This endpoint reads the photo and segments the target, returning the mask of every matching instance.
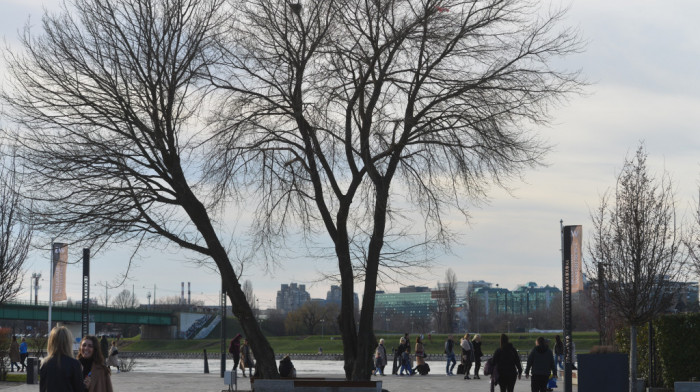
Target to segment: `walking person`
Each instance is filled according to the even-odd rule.
[[[464,379],[471,379],[469,375],[471,370],[472,363],[474,360],[474,353],[473,346],[471,342],[469,333],[465,333],[465,334],[461,340],[460,345],[462,350],[462,354],[461,359],[465,369],[465,374]]]
[[[17,368],[17,371],[20,371],[20,356],[19,345],[17,341],[17,336],[13,335],[11,343],[9,350],[9,356],[11,364],[11,372],[13,372],[15,367]]]
[[[564,345],[561,339],[560,335],[556,335],[555,338],[555,345],[554,349],[555,359],[557,366],[562,370],[564,370],[563,360],[564,358]]]
[[[253,371],[254,363],[252,357],[252,352],[246,339],[242,339],[241,350],[241,357],[240,366],[243,372],[243,376],[246,377],[245,370],[247,367],[249,370],[249,377],[253,377]]]
[[[73,337],[69,330],[64,327],[56,327],[52,329],[48,339],[47,350],[47,356],[41,361],[40,376],[40,392],[60,392],[69,391],[82,392],[84,387],[83,384],[82,369],[78,360],[74,359],[72,345]]]
[[[79,348],[78,359],[82,367],[83,382],[86,392],[113,392],[109,368],[105,365],[105,361],[101,351],[100,343],[96,337],[92,335],[87,335],[82,340]]]
[[[406,375],[413,375],[412,368],[411,370],[410,363],[410,352],[408,347],[405,347],[401,357],[401,366],[399,375],[402,376],[404,375],[404,371],[406,371]]]
[[[548,347],[544,338],[540,336],[537,338],[535,347],[533,348],[528,357],[525,373],[527,379],[532,368],[531,389],[532,392],[546,392],[550,374],[553,374],[556,378],[556,370],[554,358],[552,352]]]
[[[106,360],[109,354],[109,351],[110,345],[107,339],[107,335],[102,335],[101,339],[100,340],[100,347],[101,353],[103,357]]]
[[[119,373],[120,372],[119,355],[118,349],[116,343],[117,343],[114,339],[111,344],[111,348],[109,350],[107,362],[107,366],[108,368],[113,366],[117,368],[117,373]]]
[[[474,375],[474,379],[480,379],[479,371],[481,367],[481,358],[483,354],[481,346],[482,346],[481,338],[480,334],[475,334],[474,338],[472,339],[472,343],[474,355],[474,364],[475,368]]]
[[[24,372],[26,368],[26,359],[28,356],[28,346],[24,337],[22,337],[21,342],[19,345],[20,361],[20,363],[22,367],[21,371]]]
[[[453,371],[456,364],[456,357],[454,351],[454,345],[453,334],[449,334],[447,339],[445,343],[446,365],[446,375],[450,376],[454,375]],[[452,364],[450,367],[450,362]]]
[[[387,359],[386,350],[384,346],[384,340],[385,339],[381,338],[375,352],[375,374],[384,376],[384,368],[386,365]]]
[[[241,340],[242,336],[239,332],[231,341],[228,350],[232,357],[234,362],[233,367],[233,373],[237,373],[237,369],[239,365],[240,359],[240,352]]]
[[[518,352],[510,342],[506,334],[501,334],[500,341],[500,347],[493,353],[493,363],[499,377],[493,381],[500,386],[500,392],[513,392],[516,379],[521,379],[522,368]]]
[[[406,350],[406,341],[404,337],[400,337],[400,343],[398,347],[394,353],[394,362],[392,372],[393,375],[397,375],[399,370],[402,366],[403,362],[403,354]]]

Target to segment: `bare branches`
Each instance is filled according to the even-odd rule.
[[[31,243],[33,231],[30,222],[23,218],[22,213],[25,207],[21,193],[21,185],[15,172],[15,161],[12,155],[6,156],[4,149],[0,151],[2,162],[0,162],[0,304],[12,299],[20,292],[22,283],[23,268]]]
[[[681,248],[681,230],[676,220],[675,203],[671,181],[666,174],[658,181],[649,176],[646,162],[647,154],[641,144],[634,157],[626,159],[613,191],[602,196],[600,206],[592,216],[594,232],[589,251],[591,258],[588,266],[591,271],[599,262],[604,264],[604,278],[606,291],[614,310],[631,325],[637,326],[668,310],[674,297],[674,285],[683,278],[684,255]]]

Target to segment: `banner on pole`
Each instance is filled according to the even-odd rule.
[[[68,256],[68,249],[67,244],[59,243],[53,243],[52,246],[53,289],[52,296],[52,301],[61,301],[67,299],[66,288],[66,275]]]
[[[571,240],[570,256],[571,264],[571,289],[572,293],[583,291],[584,287],[583,281],[582,264],[582,225],[577,225],[575,226],[566,226],[570,230]]]

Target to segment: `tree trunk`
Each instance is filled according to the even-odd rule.
[[[636,392],[637,366],[637,330],[635,325],[630,325],[630,342],[629,375],[630,379],[629,384],[629,392]]]

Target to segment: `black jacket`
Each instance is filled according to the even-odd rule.
[[[52,357],[48,362],[42,363],[40,371],[40,392],[82,392],[84,389],[83,382],[82,369],[78,360],[66,356],[60,355],[60,368],[59,365],[59,357]]]
[[[556,374],[555,364],[552,351],[546,346],[537,346],[529,353],[525,373],[527,376],[532,368],[532,375],[544,375],[549,376],[551,371],[552,374]]]
[[[514,379],[517,375],[522,374],[522,368],[519,355],[513,345],[510,343],[504,348],[498,348],[493,355],[494,361],[494,365],[496,366],[500,379]]]
[[[480,359],[483,355],[483,354],[481,346],[482,346],[482,342],[477,341],[473,341],[472,343],[474,348],[474,353],[475,359],[476,361],[480,361]]]
[[[280,361],[279,368],[279,372],[281,377],[291,377],[292,375],[292,371],[294,368],[290,358],[287,356]]]

